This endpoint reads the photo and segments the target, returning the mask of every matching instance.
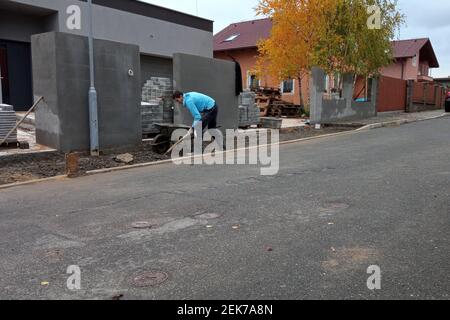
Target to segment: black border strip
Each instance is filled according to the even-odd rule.
[[[151,4],[133,0],[93,0],[94,4],[131,13],[149,17],[190,27],[210,32],[213,32],[213,21],[194,16],[169,9]],[[79,0],[85,2],[87,0]]]

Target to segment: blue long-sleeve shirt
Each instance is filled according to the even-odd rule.
[[[201,113],[205,112],[209,110],[213,109],[216,104],[215,100],[208,96],[197,92],[191,92],[183,95],[184,99],[184,106],[189,110],[193,117],[194,121],[192,127],[194,128],[202,119]]]

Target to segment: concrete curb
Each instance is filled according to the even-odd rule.
[[[375,129],[385,127],[396,126],[400,126],[406,124],[424,121],[432,120],[450,116],[450,114],[446,113],[443,113],[443,114],[436,116],[426,118],[422,119],[405,119],[392,121],[370,124],[358,129],[355,130],[358,131],[362,131]]]
[[[13,188],[16,187],[23,186],[40,183],[43,182],[53,181],[60,180],[67,178],[67,175],[60,175],[58,176],[40,179],[37,179],[23,182],[13,183],[12,184],[0,185],[0,190]]]

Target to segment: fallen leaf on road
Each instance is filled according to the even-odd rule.
[[[237,225],[234,226],[232,226],[232,229],[237,230],[241,227]]]
[[[44,282],[41,282],[41,286],[48,286],[49,284],[50,283],[46,281],[42,281]]]

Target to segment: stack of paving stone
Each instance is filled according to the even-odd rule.
[[[163,123],[163,106],[159,101],[155,100],[148,102],[141,102],[142,128],[142,132],[144,135],[160,133],[155,125],[157,123]]]
[[[0,142],[4,139],[9,132],[16,126],[16,115],[13,106],[2,104],[0,104]],[[15,130],[9,137],[6,142],[10,143],[14,143],[17,142],[17,130]]]
[[[245,91],[240,95],[239,100],[239,127],[244,128],[249,127],[253,125],[258,125],[260,121],[260,111],[255,101],[256,95],[254,92],[249,91]]]
[[[142,129],[144,135],[158,133],[158,129],[153,125],[156,123],[173,123],[174,113],[174,103],[172,98],[173,90],[171,79],[167,78],[152,77],[150,80],[146,81],[142,91],[142,107],[141,111],[142,115]]]

